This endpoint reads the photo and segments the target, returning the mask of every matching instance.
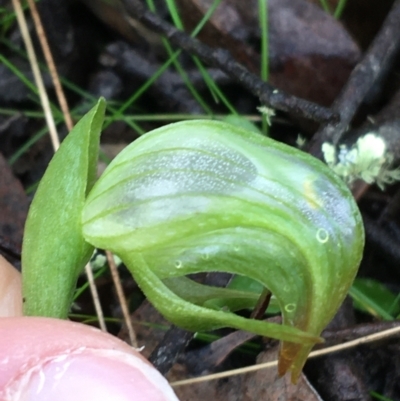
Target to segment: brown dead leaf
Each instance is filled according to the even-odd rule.
[[[282,401],[280,400],[291,401],[321,401],[321,398],[302,373],[297,384],[295,385],[291,383],[290,375],[288,374],[283,377],[279,377],[277,374],[276,368],[270,368],[272,369],[261,370],[250,375],[246,382],[245,393],[250,397],[249,400]],[[265,352],[259,355],[257,359],[257,363],[263,363],[275,360],[278,358],[277,349]],[[268,388],[263,387],[263,383],[268,383]]]
[[[188,372],[195,375],[201,374],[204,372],[212,371],[217,367],[235,350],[241,345],[257,336],[253,333],[237,330],[201,348],[190,351],[185,354],[185,364]]]
[[[145,41],[157,48],[161,47],[161,40],[159,35],[150,31],[137,21],[136,23],[135,29],[132,28],[132,25],[128,23],[124,17],[124,13],[122,5],[119,0],[103,1],[105,0],[81,0],[95,15],[113,29],[133,43],[137,43]]]
[[[383,21],[394,1],[392,0],[383,0],[379,1],[373,0],[350,0],[352,1],[347,1],[342,15],[340,19],[344,24],[352,36],[363,49],[366,49],[378,31]],[[326,0],[330,7],[331,12],[333,12],[338,4],[340,0]],[[320,0],[306,0],[320,7]]]
[[[199,34],[197,38],[212,47],[219,48],[223,48],[229,50],[234,57],[251,71],[255,73],[259,72],[260,62],[258,52],[253,50],[246,42],[250,35],[249,27],[244,21],[240,12],[236,9],[235,5],[230,5],[228,1],[223,0],[210,19]],[[177,0],[176,2],[180,9],[180,13],[183,18],[186,30],[190,31],[194,29],[197,24],[201,20],[212,4],[214,0]]]
[[[213,342],[198,349],[196,349],[186,352],[185,357],[185,364],[189,374],[198,375],[206,372],[213,371],[227,359],[233,351],[245,343],[257,337],[255,334],[241,330],[237,330]],[[281,324],[281,316],[276,316],[266,319],[267,322]],[[267,341],[269,340],[265,339],[263,340]]]
[[[181,401],[202,401],[206,400],[221,401],[321,401],[320,397],[306,379],[304,375],[301,375],[299,381],[296,385],[291,384],[289,375],[279,378],[275,367],[269,369],[265,369],[243,375],[234,376],[230,378],[201,383],[191,384],[174,388],[174,390]],[[278,348],[259,354],[257,363],[263,363],[277,359],[278,355]],[[179,380],[185,378],[185,368],[181,365],[179,369],[177,367],[169,374],[168,379],[171,381]]]
[[[360,57],[360,50],[341,24],[318,7],[303,0],[269,0],[270,36],[271,82],[278,87],[290,93],[324,105],[329,105],[335,99],[348,77],[352,69]]]

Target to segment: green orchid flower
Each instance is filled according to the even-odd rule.
[[[198,120],[171,124],[148,133],[127,147],[115,158],[92,188],[88,181],[89,172],[94,169],[99,128],[97,122],[105,109],[101,101],[77,126],[55,156],[39,188],[29,214],[24,250],[24,285],[27,313],[66,317],[74,281],[87,259],[86,248],[95,247],[111,250],[124,262],[150,302],[168,319],[176,325],[195,331],[231,327],[282,340],[278,370],[282,374],[291,369],[293,381],[297,379],[313,345],[321,341],[320,334],[337,311],[354,279],[360,262],[364,243],[364,232],[359,211],[347,187],[326,165],[307,154],[258,134],[223,122]],[[279,325],[238,316],[233,311],[254,305],[258,295],[251,291],[205,286],[194,281],[187,276],[202,272],[228,272],[251,280],[272,292],[281,310],[283,323]],[[67,144],[76,141],[82,161],[66,165],[62,155],[72,153]],[[38,279],[34,273],[45,258],[48,271],[40,270],[42,280],[48,283],[46,295],[36,289]],[[45,196],[58,207],[46,206],[51,215],[46,220],[54,229],[37,230],[45,211]],[[32,256],[39,257],[37,249],[42,241],[47,242],[47,254],[38,262],[31,263]],[[63,291],[59,284],[61,269],[72,271]],[[59,267],[60,249],[70,251],[69,259]],[[70,190],[70,176],[79,181],[81,186],[72,189],[75,195],[66,195]],[[50,197],[52,183],[56,178],[62,198],[56,192]],[[62,308],[51,306],[50,297],[53,303],[65,298]],[[68,232],[75,237],[74,248],[68,240]],[[63,229],[58,239],[56,232],[60,223]],[[66,221],[69,212],[74,219]],[[67,189],[60,189],[64,180]],[[52,288],[57,283],[57,295]]]

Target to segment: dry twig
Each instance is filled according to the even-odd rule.
[[[47,125],[48,126],[51,139],[54,150],[58,150],[60,143],[51,109],[49,100],[40,71],[35,51],[32,42],[25,16],[21,5],[20,0],[13,0],[13,5],[22,36],[24,41],[30,63],[41,102],[44,112]]]
[[[129,312],[128,304],[124,293],[118,270],[116,263],[115,263],[113,254],[109,251],[106,251],[106,256],[111,273],[114,284],[121,307],[122,312],[126,326],[128,331],[130,342],[133,347],[138,348],[137,338],[133,327]]]
[[[64,92],[62,88],[57,70],[47,39],[41,20],[36,4],[34,0],[28,0],[29,5],[34,23],[37,33],[43,52],[47,64],[51,75],[55,90],[68,130],[72,130],[73,126],[73,122],[70,113],[67,101]]]

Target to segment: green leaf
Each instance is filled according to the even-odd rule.
[[[357,278],[350,290],[350,294],[353,299],[355,308],[379,318],[386,320],[393,320],[395,316],[399,313],[400,307],[398,300],[395,294],[390,291],[385,285],[375,280],[363,278]]]
[[[292,379],[296,380],[312,347],[341,304],[357,272],[364,244],[364,232],[359,211],[347,186],[323,163],[307,154],[258,134],[227,123],[201,120],[170,124],[145,135],[126,148],[113,160],[88,196],[82,215],[84,238],[95,246],[112,250],[125,262],[151,303],[173,323],[192,330],[201,330],[227,326],[241,329],[283,340],[278,367],[280,374],[292,369]],[[215,271],[233,273],[256,281],[274,295],[282,312],[283,326],[275,325],[212,309],[205,301],[201,306],[190,301],[185,288],[174,291],[166,285],[168,279],[179,278],[196,273]]]
[[[93,247],[86,243],[82,235],[81,214],[86,195],[95,182],[99,139],[104,116],[105,101],[100,99],[96,106],[82,118],[65,139],[51,161],[41,181],[29,211],[25,229],[22,257],[22,268],[24,304],[24,311],[26,315],[66,318],[70,307],[78,276],[93,252]]]
[[[389,398],[382,395],[376,392],[372,391],[370,391],[370,395],[376,399],[382,401],[395,401],[391,398]]]

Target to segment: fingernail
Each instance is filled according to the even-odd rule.
[[[50,358],[24,372],[7,387],[5,401],[81,401],[86,400],[107,401],[111,400],[116,401],[179,401],[165,379],[157,370],[138,357],[118,351],[93,349],[83,349],[69,353]]]

